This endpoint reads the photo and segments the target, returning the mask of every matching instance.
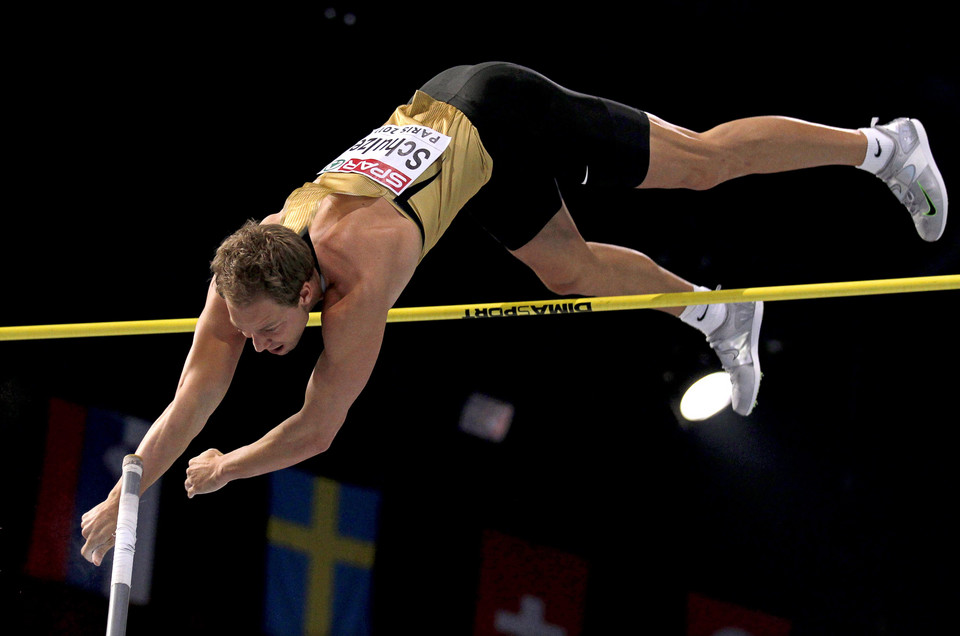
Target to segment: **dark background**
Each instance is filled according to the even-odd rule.
[[[682,633],[685,594],[697,592],[789,619],[795,635],[918,634],[948,630],[957,604],[956,487],[957,291],[768,303],[763,331],[763,388],[753,417],[725,413],[696,427],[681,427],[674,406],[686,383],[718,365],[699,334],[658,312],[640,311],[508,321],[390,325],[381,361],[332,450],[306,464],[319,474],[379,488],[384,496],[377,558],[375,612],[382,634],[401,624],[421,633],[471,633],[480,532],[488,527],[578,554],[590,561],[587,633]],[[921,1],[902,14],[877,15],[868,7],[686,1],[655,9],[594,2],[564,10],[492,4],[385,9],[373,3],[339,4],[337,18],[325,18],[323,6],[282,14],[232,8],[222,13],[168,10],[11,16],[7,108],[8,199],[0,232],[4,287],[0,325],[195,317],[201,308],[215,245],[246,219],[276,212],[288,194],[437,72],[453,64],[499,59],[529,65],[568,87],[626,102],[698,131],[737,117],[776,113],[849,128],[908,115],[924,121],[948,185],[956,173],[957,72],[947,57],[946,20]],[[707,192],[567,192],[568,204],[587,238],[630,245],[695,283],[728,288],[934,275],[960,272],[960,231],[955,221],[937,244],[925,244],[882,182],[851,168],[823,169],[739,180]],[[131,633],[249,633],[260,621],[267,480],[236,482],[213,496],[187,501],[178,485],[187,459],[212,446],[227,451],[254,440],[297,407],[321,341],[312,330],[295,353],[284,359],[246,354],[227,400],[174,468],[163,492],[152,604],[131,613]],[[190,335],[0,343],[4,463],[2,592],[37,634],[67,616],[80,634],[102,631],[105,602],[20,576],[43,452],[43,405],[52,396],[153,420],[172,397]],[[537,280],[468,221],[461,221],[428,257],[398,307],[548,298]],[[517,417],[504,444],[485,443],[457,431],[460,408],[473,391],[514,403]]]

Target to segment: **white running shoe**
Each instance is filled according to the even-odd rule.
[[[706,338],[709,344],[719,357],[724,370],[729,374],[732,387],[732,404],[734,411],[742,415],[749,415],[755,406],[761,377],[760,365],[757,353],[763,310],[763,301],[727,304],[727,316],[724,322]]]
[[[933,158],[925,130],[921,123],[915,119],[899,118],[885,125],[877,125],[877,118],[872,118],[871,127],[891,138],[895,144],[895,152],[883,169],[876,175],[887,184],[893,193],[909,212],[920,236],[927,241],[937,241],[943,233],[947,219],[948,199],[945,184]]]

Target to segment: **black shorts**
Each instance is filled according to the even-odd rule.
[[[463,112],[475,126],[485,147],[493,159],[493,177],[468,206],[469,212],[505,247],[514,251],[531,240],[561,208],[560,189],[580,184],[634,188],[644,180],[649,166],[649,120],[644,112],[607,99],[570,91],[528,68],[508,63],[493,62],[448,69],[427,82],[421,90],[435,99],[451,104]]]

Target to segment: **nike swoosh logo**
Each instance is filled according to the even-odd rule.
[[[880,156],[882,151],[881,146],[878,139],[877,141],[876,139],[877,146],[877,150],[874,156],[879,157]]]
[[[705,308],[702,314],[696,319],[698,322],[702,321],[705,317],[709,308],[709,305],[705,305]]]
[[[919,186],[924,195],[929,207],[929,211],[924,213],[924,215],[929,217],[936,216],[938,210],[929,196],[923,186],[918,183]]]

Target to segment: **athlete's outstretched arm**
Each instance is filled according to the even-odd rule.
[[[225,303],[211,282],[203,312],[199,318],[192,345],[186,360],[173,400],[151,427],[137,449],[137,454],[144,460],[141,493],[162,476],[201,430],[228,390],[246,339],[230,322]],[[86,540],[81,552],[86,559],[98,565],[114,543],[113,534],[116,528],[120,487],[119,481],[103,502],[83,515],[81,527],[82,535]]]
[[[233,480],[256,476],[291,466],[327,450],[346,418],[349,409],[368,381],[379,355],[391,300],[382,292],[360,285],[335,303],[324,309],[322,325],[324,348],[308,383],[302,408],[255,442],[226,454],[211,449],[191,460],[185,483],[188,496],[213,492]]]

